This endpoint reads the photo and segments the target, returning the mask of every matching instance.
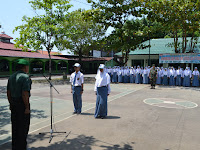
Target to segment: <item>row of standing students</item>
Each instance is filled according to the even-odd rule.
[[[186,67],[185,70],[179,67],[176,70],[174,67],[164,68],[160,67],[162,68],[157,67],[156,69],[157,71],[156,79],[156,83],[157,85],[181,86],[188,87],[192,86],[194,87],[198,87],[200,86],[199,81],[199,72],[197,67],[195,67],[194,71],[191,71],[189,67]],[[150,79],[149,76],[151,68],[150,67],[146,67],[143,69],[142,67],[138,66],[137,68],[135,67],[121,67],[107,68],[106,70],[110,76],[111,78],[111,82],[115,83],[119,82],[120,83],[129,83],[144,84],[148,84],[150,83]]]

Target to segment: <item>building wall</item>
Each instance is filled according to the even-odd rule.
[[[136,65],[131,63],[135,60],[141,60],[143,63],[145,68],[146,67],[148,66],[149,55],[131,55],[130,54],[129,59],[127,63],[127,66],[131,66],[134,65],[132,66]],[[150,58],[150,60],[157,60],[159,63],[159,55],[151,55]]]

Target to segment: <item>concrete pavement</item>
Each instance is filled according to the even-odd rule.
[[[199,131],[200,119],[199,115],[200,111],[199,105],[200,89],[198,88],[168,87],[159,86],[155,90],[149,89],[149,85],[123,84],[111,84],[112,93],[109,97],[108,110],[108,115],[107,119],[94,119],[95,97],[96,97],[93,91],[94,85],[92,84],[85,84],[85,90],[83,96],[83,115],[72,115],[73,110],[72,97],[70,93],[70,85],[59,85],[55,87],[62,93],[58,95],[54,91],[54,125],[53,127],[55,131],[66,131],[66,134],[55,134],[51,143],[49,145],[49,134],[38,135],[39,132],[50,132],[49,119],[49,87],[43,85],[35,84],[33,86],[31,102],[32,111],[31,126],[30,133],[28,139],[29,147],[35,150],[127,150],[195,150],[200,149],[200,145],[199,141],[200,137]],[[1,134],[0,138],[2,143],[9,140],[10,136],[10,130],[8,105],[6,103],[6,99],[5,94],[1,94],[0,102],[1,110],[1,121],[0,119]],[[0,149],[6,150],[10,150],[10,142],[9,142],[0,146]],[[193,105],[189,103],[183,107],[181,103],[175,103],[178,102],[191,102],[196,107],[189,107]],[[154,99],[151,104],[145,103],[145,99]],[[164,98],[165,100],[159,103],[155,104],[155,99],[159,100]]]

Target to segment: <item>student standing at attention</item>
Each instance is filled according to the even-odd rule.
[[[71,84],[71,92],[73,95],[74,110],[74,114],[79,114],[81,113],[82,105],[82,99],[83,89],[84,77],[82,73],[81,74],[80,69],[81,65],[79,63],[75,63],[74,68],[75,72],[71,74],[70,80]]]
[[[95,91],[97,96],[96,101],[96,107],[95,114],[95,118],[102,118],[102,119],[106,117],[107,115],[107,98],[111,91],[110,86],[110,76],[106,73],[104,69],[105,67],[105,65],[104,64],[100,64],[98,72],[97,71],[95,86],[94,91]]]

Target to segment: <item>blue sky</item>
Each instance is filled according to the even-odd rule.
[[[16,31],[13,35],[13,31],[15,27],[21,25],[22,23],[21,18],[25,15],[29,17],[32,17],[36,15],[31,6],[29,3],[29,0],[0,0],[0,23],[2,26],[2,28],[0,28],[0,32],[3,30],[8,35],[14,38],[14,39],[18,37],[19,35]],[[85,9],[89,9],[91,8],[90,4],[87,3],[86,0],[71,0],[70,4],[74,5],[73,6],[70,10],[71,11],[76,10],[80,8]],[[65,53],[67,52],[62,52]]]

